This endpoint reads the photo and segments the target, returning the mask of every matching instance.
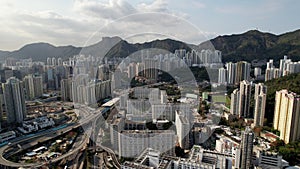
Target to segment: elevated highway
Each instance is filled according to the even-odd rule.
[[[74,154],[76,154],[80,151],[85,147],[89,140],[90,133],[91,131],[89,130],[80,138],[76,142],[72,149],[68,152],[56,158],[46,162],[30,163],[18,163],[7,160],[7,159],[11,154],[7,152],[19,144],[30,142],[31,143],[31,147],[42,142],[52,139],[60,135],[67,133],[75,128],[82,127],[92,129],[92,124],[94,120],[101,116],[102,108],[98,109],[91,110],[81,107],[79,112],[83,115],[84,113],[84,118],[78,123],[74,123],[64,124],[60,126],[44,131],[26,136],[17,138],[13,140],[11,140],[11,144],[7,144],[0,147],[0,168],[6,169],[17,168],[36,168],[54,163],[69,157]]]

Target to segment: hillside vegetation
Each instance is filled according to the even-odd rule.
[[[241,61],[239,60],[251,61],[255,59],[262,60],[269,59],[273,59],[277,61],[285,55],[287,55],[293,60],[300,60],[300,30],[279,35],[275,35],[270,33],[264,33],[256,30],[252,30],[242,34],[233,35],[219,36],[211,40],[210,40],[216,49],[222,51],[223,58],[223,62],[230,61]]]
[[[300,95],[300,73],[296,74],[293,74],[275,79],[268,81],[265,84],[268,86],[267,93],[266,112],[265,117],[269,121],[267,121],[269,125],[272,123],[273,123],[274,112],[275,102],[275,97],[276,91],[283,90],[281,89],[286,89],[293,92],[298,93],[296,94]]]

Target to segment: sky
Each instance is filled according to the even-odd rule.
[[[300,0],[187,0],[113,0],[0,0],[0,18],[1,22],[0,31],[0,50],[10,51],[19,49],[26,44],[40,42],[45,42],[50,43],[56,46],[71,45],[78,46],[86,46],[100,41],[102,37],[111,36],[118,36],[130,42],[143,42],[152,40],[169,38],[183,41],[188,43],[197,44],[220,35],[240,34],[249,30],[257,29],[264,32],[279,34],[300,29],[300,24],[299,20],[300,12],[299,8],[300,4]]]

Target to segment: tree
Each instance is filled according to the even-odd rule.
[[[275,141],[270,144],[272,150],[277,150],[277,152],[280,146],[284,146],[285,144],[283,140],[279,140],[279,139]]]

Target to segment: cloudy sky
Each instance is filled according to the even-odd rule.
[[[101,40],[102,36],[119,36],[131,42],[139,42],[148,41],[159,38],[171,38],[191,43],[197,44],[205,40],[221,35],[237,33],[241,33],[251,29],[256,29],[277,34],[295,30],[300,28],[299,16],[300,12],[299,8],[300,4],[300,0],[188,0],[99,0],[0,0],[0,18],[1,22],[0,31],[0,50],[17,50],[25,44],[37,42],[47,42],[57,46],[62,45],[69,45],[82,46],[94,43]]]

